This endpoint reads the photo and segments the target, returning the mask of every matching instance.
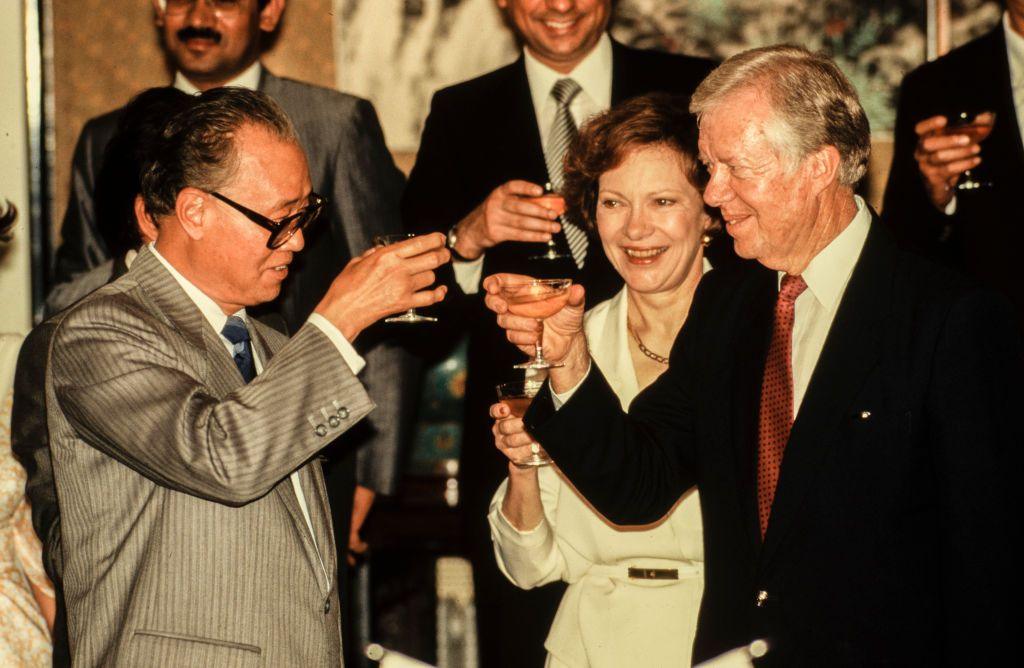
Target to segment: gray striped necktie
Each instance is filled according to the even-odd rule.
[[[582,90],[579,84],[569,77],[555,81],[550,94],[557,104],[554,122],[550,129],[545,149],[545,158],[549,179],[556,191],[560,191],[563,184],[563,161],[569,145],[577,134],[576,126],[570,111],[571,102]],[[569,221],[563,216],[560,220],[573,258],[578,268],[582,269],[586,258],[588,241],[585,231],[575,224]]]

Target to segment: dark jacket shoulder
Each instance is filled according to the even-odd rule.
[[[1006,46],[1002,22],[991,31],[954,49],[939,58],[922,64],[907,74],[902,87],[914,91],[921,91],[933,86],[939,86],[938,91],[947,91],[952,79],[971,81],[988,78],[985,72],[992,68],[990,64],[994,56],[1006,58]]]

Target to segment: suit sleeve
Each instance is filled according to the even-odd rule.
[[[355,257],[371,247],[374,235],[401,233],[400,203],[405,180],[396,166],[388,148],[376,113],[371,103],[360,99],[355,104],[352,122],[347,124],[334,153],[334,192],[327,194],[339,211],[333,219],[341,222],[344,229],[338,231],[337,238],[347,238],[351,255]],[[356,482],[383,494],[393,493],[398,473],[405,416],[411,414],[413,397],[403,389],[413,385],[416,373],[416,363],[412,356],[388,337],[386,332],[379,327],[362,338],[373,343],[360,351],[368,363],[361,377],[377,406],[369,419],[369,435],[357,452]]]
[[[622,411],[621,404],[596,364],[591,366],[589,375],[564,406],[555,411],[548,384],[538,394],[524,418],[527,429],[544,447],[572,483],[597,510],[612,522],[622,525],[646,524],[664,516],[683,493],[695,483],[695,397],[692,379],[695,374],[688,369],[686,336],[691,318],[673,348],[669,370],[633,400],[628,414]]]
[[[212,395],[203,379],[209,371],[192,369],[170,352],[154,321],[99,299],[73,311],[58,327],[53,346],[47,391],[80,439],[159,484],[212,501],[241,506],[267,493],[279,482],[372,410],[373,404],[328,337],[309,323],[276,353],[262,373],[250,383],[221,398]],[[55,452],[57,480],[61,478],[59,465],[74,453]]]
[[[108,137],[90,121],[83,129],[77,142],[72,161],[69,199],[61,229],[61,243],[56,252],[54,275],[55,284],[68,282],[78,274],[92,269],[110,259],[108,250],[100,236],[95,215],[95,203],[94,198],[96,179],[100,169]]]
[[[950,237],[956,231],[955,217],[938,210],[930,200],[914,154],[917,143],[917,135],[913,128],[917,123],[935,114],[922,106],[922,82],[918,81],[919,72],[912,72],[903,82],[899,90],[892,162],[883,200],[882,219],[890,227],[901,242],[917,249],[932,257],[942,256],[950,246]]]
[[[60,517],[52,466],[44,389],[49,349],[56,323],[51,320],[39,325],[28,335],[19,353],[15,379],[11,423],[12,452],[27,472],[26,495],[30,503],[33,527],[43,544],[43,565],[51,580],[59,581],[62,573],[62,563]]]
[[[1019,415],[1024,403],[1022,345],[1009,308],[992,297],[975,295],[956,304],[948,317],[935,356],[925,424],[931,445],[941,494],[943,552],[939,556],[943,581],[937,585],[943,593],[948,631],[945,655],[953,663],[981,665],[999,663],[998,656],[1011,656],[1009,644],[1019,630],[1011,622],[1021,591],[1017,572],[1021,561],[1021,534],[1020,509],[1019,482],[1024,431]]]

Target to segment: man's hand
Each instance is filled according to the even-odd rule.
[[[948,121],[944,116],[938,115],[921,121],[914,126],[918,141],[914,155],[931,201],[937,209],[944,210],[955,195],[953,189],[962,173],[980,164],[980,145],[971,141],[967,135],[959,134],[942,135],[936,133],[947,125]]]
[[[445,235],[434,233],[408,239],[386,247],[369,249],[360,256],[351,260],[336,278],[315,310],[337,327],[349,342],[353,342],[363,329],[384,317],[413,308],[430,306],[442,300],[447,292],[444,286],[426,289],[435,282],[434,270],[450,259],[450,253],[445,247]]]
[[[496,274],[486,278],[482,284],[487,293],[485,300],[487,307],[496,313],[498,325],[506,330],[506,337],[528,355],[533,356],[535,344],[541,334],[545,358],[552,362],[563,362],[565,367],[552,368],[548,374],[555,392],[562,392],[571,388],[581,380],[589,368],[590,357],[583,331],[583,316],[585,305],[585,292],[583,286],[575,284],[570,286],[568,302],[560,311],[544,320],[542,324],[533,318],[515,315],[509,312],[508,304],[501,296],[501,285],[529,281],[530,277],[513,274]]]
[[[358,557],[365,555],[369,546],[361,537],[360,532],[362,527],[375,499],[375,492],[371,489],[357,484],[354,493],[348,548],[347,561],[350,566],[354,566]]]
[[[485,200],[465,217],[456,227],[457,239],[455,250],[466,259],[475,260],[489,248],[506,241],[533,242],[547,242],[561,227],[556,221],[560,213],[526,198],[542,196],[545,192],[541,186],[523,180],[512,180],[501,185],[491,192]]]

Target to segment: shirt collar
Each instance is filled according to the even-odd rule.
[[[227,321],[228,317],[212,299],[185,277],[165,258],[156,249],[155,244],[151,243],[148,248],[163,265],[199,310],[214,330],[220,335]],[[249,326],[246,312],[244,308],[233,314],[243,319]]]
[[[588,55],[569,74],[563,74],[554,70],[542,63],[526,49],[524,49],[525,67],[536,116],[540,119],[544,105],[551,101],[550,92],[555,82],[562,78],[571,77],[581,86],[583,94],[587,95],[600,109],[609,108],[611,100],[612,64],[613,50],[611,40],[607,33],[603,33],[598,42]]]
[[[257,91],[262,74],[262,68],[260,62],[257,60],[245,70],[236,77],[225,84],[225,86],[234,86]],[[202,92],[179,71],[177,71],[174,78],[173,87],[193,96]]]
[[[812,259],[801,275],[806,283],[808,290],[822,306],[831,312],[836,309],[862,250],[870,228],[871,214],[864,200],[860,196],[854,195],[857,212],[848,226]],[[779,272],[780,283],[785,272]]]
[[[1002,23],[1007,49],[1010,68],[1011,80],[1012,87],[1016,88],[1024,86],[1024,37],[1019,34],[1011,27],[1008,13],[1004,12]]]

